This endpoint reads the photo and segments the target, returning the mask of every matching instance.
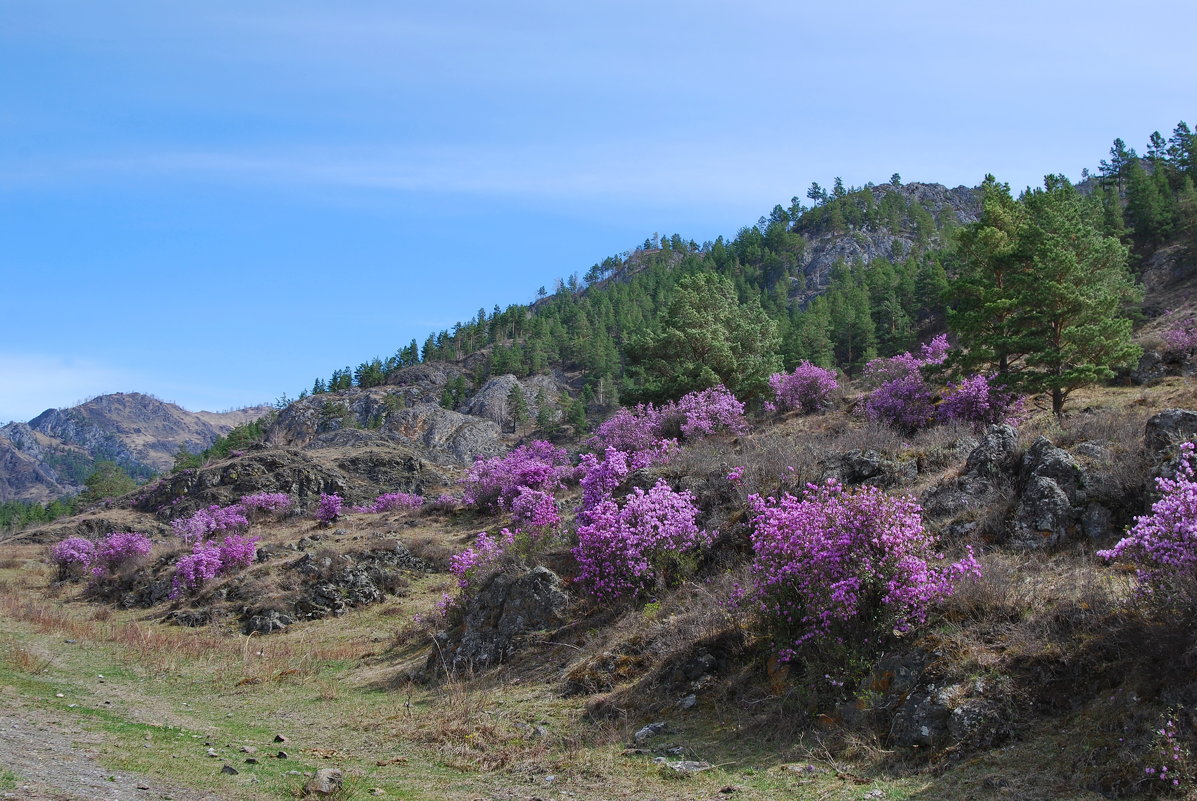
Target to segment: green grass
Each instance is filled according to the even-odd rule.
[[[13,789],[17,786],[17,775],[5,768],[0,768],[0,791],[5,791]]]

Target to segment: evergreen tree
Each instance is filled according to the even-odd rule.
[[[751,398],[766,390],[769,375],[781,368],[776,325],[763,311],[757,300],[740,303],[731,280],[712,273],[697,273],[680,280],[659,328],[637,338],[629,352],[641,382],[638,393],[640,398],[654,400],[673,398],[722,383],[738,397]]]
[[[529,410],[526,395],[521,385],[517,383],[512,386],[507,397],[507,407],[512,423],[512,432],[518,434],[521,427],[529,420]]]
[[[957,305],[949,319],[972,364],[985,363],[998,367],[1004,385],[1051,395],[1053,413],[1060,414],[1068,395],[1078,388],[1113,376],[1113,368],[1131,364],[1140,351],[1130,340],[1131,322],[1123,314],[1126,305],[1139,297],[1126,271],[1127,251],[1116,239],[1101,233],[1101,210],[1097,203],[1086,201],[1063,176],[1048,176],[1043,189],[1028,192],[1016,205],[1009,198],[1008,189],[987,177],[983,218],[961,234],[965,267],[951,291]]]

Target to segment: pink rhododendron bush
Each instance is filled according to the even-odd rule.
[[[573,472],[567,452],[545,441],[535,441],[513,450],[505,456],[476,460],[463,481],[464,486],[463,503],[484,511],[506,511],[524,488],[552,493],[563,486],[565,478]]]
[[[620,503],[610,498],[601,501],[586,512],[586,522],[577,528],[578,545],[572,551],[579,565],[578,581],[592,597],[603,600],[631,597],[650,591],[684,567],[684,560],[711,543],[715,534],[701,530],[696,523],[698,512],[692,493],[673,491],[663,479],[648,491],[637,488]]]
[[[832,394],[839,388],[835,371],[819,367],[805,360],[791,373],[778,373],[771,376],[769,382],[775,394],[775,404],[776,408],[796,410],[809,414],[828,408],[831,404]]]
[[[751,537],[754,555],[751,567],[752,583],[741,600],[755,607],[764,625],[775,634],[780,660],[828,661],[838,661],[858,648],[868,651],[897,632],[904,632],[925,621],[934,604],[952,593],[957,582],[966,575],[980,575],[980,566],[971,553],[959,562],[949,563],[937,551],[936,538],[923,527],[920,506],[913,499],[889,496],[871,485],[847,491],[834,480],[820,486],[811,485],[802,499],[786,493],[781,498],[750,496],[755,515]]]
[[[1197,479],[1193,462],[1197,459],[1197,447],[1191,441],[1181,444],[1178,470],[1173,478],[1156,478],[1156,486],[1161,496],[1153,505],[1150,514],[1138,517],[1126,536],[1111,549],[1098,552],[1098,556],[1108,560],[1124,559],[1136,565],[1137,594],[1164,607],[1191,606],[1197,599]]]
[[[187,593],[196,591],[213,578],[247,567],[256,560],[258,537],[249,537],[239,534],[227,535],[221,542],[202,541],[195,544],[191,553],[180,558],[176,563],[172,579],[170,597],[175,598]]]
[[[77,536],[67,538],[53,546],[50,553],[52,562],[59,568],[60,579],[80,578],[84,576],[96,580],[112,575],[138,563],[151,552],[151,541],[146,535],[133,532],[112,532],[97,542]]]

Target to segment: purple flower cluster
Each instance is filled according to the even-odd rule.
[[[1126,536],[1111,549],[1097,552],[1098,557],[1108,560],[1124,558],[1137,564],[1138,592],[1167,606],[1174,601],[1185,603],[1191,601],[1194,591],[1194,577],[1197,573],[1197,485],[1194,462],[1197,457],[1197,447],[1191,441],[1181,444],[1178,470],[1173,478],[1156,478],[1156,486],[1161,496],[1153,505],[1149,515],[1139,516]]]
[[[171,526],[173,532],[189,545],[205,540],[217,533],[242,530],[248,527],[249,521],[240,503],[225,507],[214,505],[198,510],[190,516],[173,520]]]
[[[323,525],[328,525],[335,521],[340,517],[344,501],[338,494],[327,494],[321,493],[319,502],[316,510],[313,515],[314,519]]]
[[[217,576],[231,572],[236,569],[247,567],[255,561],[257,553],[256,544],[259,538],[232,534],[223,539],[219,544],[213,541],[196,542],[191,553],[180,558],[175,565],[169,597],[174,599],[187,592],[192,592]]]
[[[521,487],[549,492],[561,487],[566,476],[572,472],[567,452],[544,441],[535,441],[515,449],[505,456],[488,459],[478,458],[463,481],[465,488],[463,502],[467,505],[490,511],[506,510],[518,495]]]
[[[289,509],[292,505],[292,498],[286,493],[279,492],[275,493],[260,492],[242,497],[238,504],[244,511],[252,510],[273,513]]]
[[[1161,337],[1170,350],[1183,354],[1197,348],[1197,319],[1192,316],[1180,317],[1174,312],[1168,315],[1170,319],[1167,328],[1161,333]]]
[[[1020,415],[1025,399],[1013,392],[992,384],[993,377],[978,373],[957,383],[949,385],[935,411],[937,419],[943,422],[959,421],[981,426],[1006,422],[1015,423]]]
[[[459,588],[466,591],[476,579],[482,569],[498,561],[514,544],[518,531],[514,532],[504,528],[499,535],[493,537],[487,532],[483,531],[478,534],[473,545],[450,558],[450,572],[457,576]]]
[[[148,536],[133,532],[112,532],[97,542],[76,536],[65,539],[51,548],[51,558],[64,574],[80,575],[86,573],[97,579],[115,572],[149,555],[153,546]]]
[[[680,431],[685,438],[692,439],[708,436],[718,432],[741,434],[747,433],[747,425],[744,415],[744,406],[723,384],[711,388],[685,395],[674,404],[668,404],[661,409],[663,417],[680,417]]]
[[[893,630],[904,630],[924,620],[932,603],[952,593],[956,581],[965,574],[979,575],[981,568],[971,553],[957,564],[944,564],[942,555],[934,554],[935,539],[922,525],[920,508],[912,499],[890,497],[878,488],[867,486],[848,492],[833,480],[822,486],[811,485],[802,500],[787,493],[780,498],[749,497],[757,515],[754,519],[751,599],[782,641],[778,657],[785,661],[794,659],[805,644],[823,638],[883,637]]]
[[[792,373],[778,373],[771,376],[769,382],[775,394],[776,407],[799,410],[805,413],[812,413],[826,408],[830,405],[832,393],[838,388],[836,373],[832,370],[822,368],[804,360]]]
[[[561,524],[561,517],[556,500],[551,493],[520,486],[518,496],[511,502],[511,514],[514,523],[522,530],[546,534],[556,529]]]
[[[367,506],[354,506],[351,510],[357,513],[379,513],[399,511],[420,508],[424,503],[423,495],[404,493],[387,493],[377,497],[373,503]]]
[[[690,493],[673,491],[663,479],[647,492],[636,487],[622,505],[609,498],[601,501],[586,513],[586,523],[577,528],[578,545],[572,551],[580,567],[578,580],[595,598],[607,600],[636,595],[651,588],[681,555],[709,545],[715,535],[698,528],[696,521],[698,510]]]
[[[941,334],[922,346],[918,357],[908,352],[889,358],[872,360],[864,368],[863,379],[866,384],[876,387],[870,394],[865,405],[866,415],[873,420],[883,422],[910,432],[930,424],[936,418],[932,393],[920,372],[923,367],[942,363],[946,360],[949,347],[946,335]]]
[[[687,394],[678,400],[657,407],[652,404],[641,404],[631,408],[622,408],[600,425],[586,444],[600,452],[612,448],[638,457],[659,460],[676,444],[673,440],[678,435],[693,439],[723,432],[742,434],[747,432],[747,425],[744,415],[744,404],[722,385]]]

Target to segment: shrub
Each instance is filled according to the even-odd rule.
[[[1197,599],[1197,483],[1195,479],[1194,464],[1197,448],[1191,441],[1181,444],[1178,468],[1173,478],[1156,478],[1156,486],[1161,496],[1153,505],[1149,515],[1139,516],[1125,537],[1111,549],[1098,552],[1098,556],[1107,560],[1125,559],[1136,564],[1137,593],[1164,607],[1188,607]]]
[[[1170,350],[1181,354],[1185,354],[1197,347],[1197,320],[1192,316],[1173,319],[1168,328],[1161,333],[1161,338]]]
[[[148,536],[133,532],[112,532],[97,544],[92,572],[97,575],[116,571],[148,555],[152,549],[152,544]]]
[[[804,360],[792,373],[777,373],[770,377],[769,382],[775,394],[775,400],[778,407],[798,410],[808,414],[827,408],[830,404],[832,394],[838,387],[836,372],[822,368]]]
[[[613,499],[602,500],[587,513],[586,522],[577,529],[578,544],[572,551],[580,567],[578,580],[595,599],[607,600],[636,595],[650,589],[660,580],[666,580],[681,567],[683,555],[710,544],[715,535],[697,528],[696,520],[698,512],[691,493],[674,491],[661,479],[648,493],[638,487],[626,498],[622,507]]]
[[[259,538],[233,534],[225,537],[220,544],[210,541],[200,541],[195,544],[191,553],[180,558],[175,565],[169,597],[174,599],[187,592],[193,592],[215,577],[252,564],[257,557],[256,544]]]
[[[462,482],[465,487],[463,502],[467,505],[490,511],[506,510],[519,493],[521,487],[549,492],[561,488],[563,479],[570,470],[567,451],[544,441],[536,441],[515,449],[505,456],[488,459],[477,459]]]
[[[904,377],[887,381],[870,393],[865,405],[865,412],[870,420],[884,423],[903,430],[912,432],[928,425],[936,417],[930,389],[917,371]]]
[[[457,577],[458,585],[463,591],[468,590],[477,581],[482,570],[500,560],[514,544],[518,531],[514,532],[504,528],[499,535],[493,537],[487,532],[483,531],[478,534],[473,545],[450,558],[450,572]]]
[[[1024,399],[1012,392],[991,384],[992,377],[981,373],[962,380],[959,384],[949,385],[935,411],[936,418],[942,422],[958,421],[972,424],[977,427],[1006,422],[1015,422],[1022,408]]]
[[[245,511],[253,510],[272,513],[287,510],[292,506],[292,498],[286,493],[274,493],[260,492],[242,497],[238,504]]]
[[[191,545],[206,539],[217,533],[241,530],[248,527],[249,521],[245,514],[245,510],[239,505],[224,507],[212,505],[206,508],[198,510],[188,517],[176,519],[171,522],[172,531],[186,543]]]
[[[322,525],[329,525],[340,517],[343,505],[343,499],[337,494],[330,494],[321,493],[319,502],[316,510],[313,516]]]
[[[751,538],[754,554],[751,570],[753,583],[748,595],[779,643],[778,657],[784,661],[795,659],[803,650],[831,642],[831,650],[865,648],[884,640],[892,631],[905,631],[924,621],[932,604],[951,594],[956,580],[964,574],[979,575],[980,567],[971,554],[957,564],[944,564],[942,555],[935,554],[936,539],[922,526],[920,506],[911,498],[890,497],[876,487],[866,486],[848,492],[833,480],[821,486],[810,485],[802,500],[786,493],[780,498],[749,497],[755,513]]]
[[[420,508],[424,503],[424,497],[418,494],[400,493],[387,493],[377,497],[373,503],[367,506],[353,506],[352,511],[360,513],[381,513]]]
[[[61,541],[52,546],[50,553],[52,561],[58,566],[60,574],[64,578],[72,574],[79,575],[90,570],[96,555],[96,544],[91,540],[77,536],[72,536]]]
[[[600,452],[610,448],[628,453],[650,452],[656,449],[660,439],[658,432],[661,422],[661,412],[651,404],[640,404],[633,408],[622,408],[596,428],[594,434],[586,441],[586,445]]]
[[[681,418],[680,427],[681,434],[688,439],[709,436],[717,432],[727,432],[737,434],[747,433],[747,424],[744,417],[744,406],[723,384],[711,388],[685,395],[674,404],[670,404],[662,413],[663,417],[677,416]]]
[[[543,491],[520,487],[518,495],[511,504],[512,518],[519,528],[543,534],[547,534],[555,529],[562,522],[555,497]]]

